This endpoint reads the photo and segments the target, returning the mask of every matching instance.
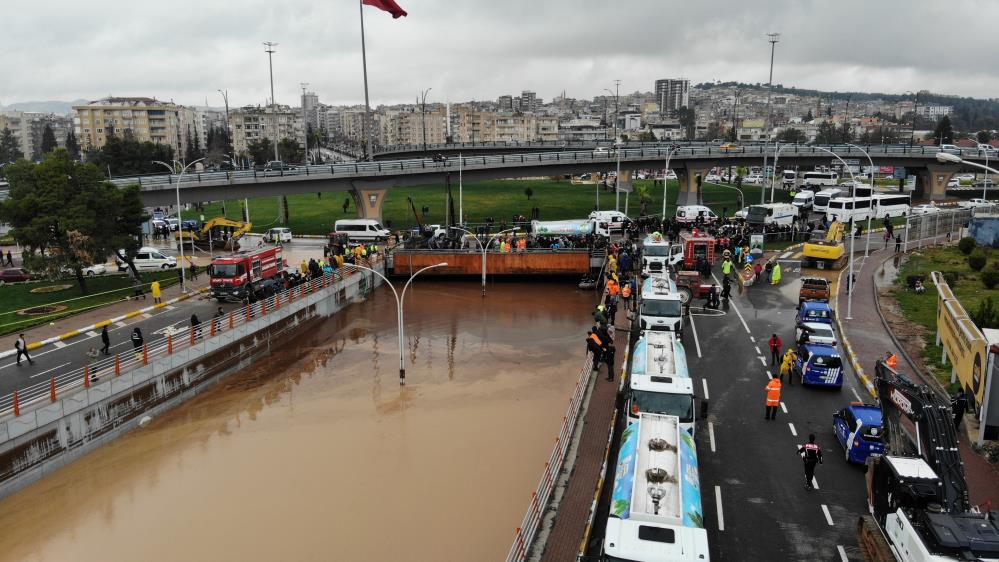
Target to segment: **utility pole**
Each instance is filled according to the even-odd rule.
[[[273,65],[272,56],[275,51],[274,47],[278,46],[278,43],[268,41],[263,43],[268,48],[264,50],[269,54],[270,81],[271,97],[272,115],[272,119],[274,131],[274,157],[276,161],[280,160],[278,152],[278,124],[276,103],[274,93]]]
[[[428,89],[421,91],[421,98],[420,98],[422,122],[421,129],[422,127],[423,146],[423,150],[425,154],[427,148],[426,125],[426,98],[429,92],[433,89],[428,87]]]
[[[615,142],[617,142],[618,136],[619,107],[619,87],[621,80],[619,79],[615,79],[615,121],[614,125],[615,133]]]
[[[309,130],[306,109],[306,90],[310,83],[300,83],[302,90],[302,103],[303,125],[303,134],[305,141],[304,145],[305,149],[305,164],[308,165],[309,163],[308,128]]]
[[[765,184],[765,178],[767,171],[767,156],[766,147],[772,135],[771,134],[771,100],[773,83],[773,68],[775,48],[776,43],[779,42],[779,33],[767,33],[768,39],[771,45],[771,55],[767,102],[767,113],[764,127],[764,131],[766,135],[764,149],[764,160],[763,164],[764,186]],[[764,203],[765,188],[761,192],[761,204]],[[770,173],[775,174],[775,169]]]

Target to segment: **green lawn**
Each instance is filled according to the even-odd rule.
[[[539,207],[541,220],[560,220],[586,217],[595,206],[596,186],[591,184],[572,185],[568,180],[558,182],[547,179],[519,180],[495,180],[465,183],[463,187],[463,208],[468,223],[479,223],[492,216],[496,221],[507,220],[518,213],[528,217],[533,206]],[[325,193],[288,196],[289,226],[295,234],[328,234],[335,220],[356,217],[356,210],[352,200],[347,214],[341,208],[347,193]],[[394,229],[402,229],[416,225],[406,198],[411,197],[417,209],[427,206],[431,209],[425,222],[442,223],[445,216],[445,193],[442,185],[391,189],[383,209],[383,220]],[[278,206],[276,197],[250,199],[251,220],[257,233],[277,224]],[[738,193],[733,189],[707,185],[703,189],[705,203],[719,213],[726,207],[729,215],[738,209]],[[645,185],[651,187],[651,201],[648,206],[649,213],[658,213],[662,207],[662,185],[653,186],[651,181],[635,180],[636,186]],[[678,183],[672,181],[667,184],[667,214],[674,214]],[[760,196],[761,186],[744,186],[746,204],[758,203]],[[600,191],[600,209],[613,209],[615,196],[613,191]],[[226,217],[241,218],[241,200],[226,202]],[[221,215],[221,202],[206,205],[201,213],[207,219]],[[631,193],[628,210],[630,216],[638,217],[640,207],[637,194]],[[452,190],[455,201],[455,212],[458,213],[458,187],[453,185]],[[776,200],[787,200],[786,192],[777,190]],[[534,193],[529,201],[524,192],[529,186]],[[624,209],[625,196],[622,192],[620,208]]]
[[[968,265],[966,256],[953,246],[930,248],[913,254],[902,267],[893,294],[900,304],[902,311],[906,318],[927,328],[923,357],[928,368],[932,369],[938,380],[946,386],[950,384],[950,366],[941,366],[942,347],[934,345],[936,325],[937,294],[930,280],[930,273],[935,270],[945,274],[951,272],[958,276],[956,282],[951,285],[951,289],[969,315],[973,315],[985,298],[990,297],[999,305],[999,287],[989,290],[982,284],[980,273],[972,270]],[[909,290],[904,283],[908,275],[921,275],[925,277],[926,292],[921,295]],[[987,268],[992,268],[999,260],[999,253],[990,253]]]
[[[87,279],[88,296],[82,295],[75,278],[67,278],[27,283],[7,284],[0,286],[0,335],[12,333],[33,326],[50,322],[93,308],[121,300],[132,294],[130,279],[127,275],[104,275]],[[164,271],[144,272],[142,276],[148,292],[148,284],[155,280],[160,280],[163,288],[178,283],[178,275],[174,269]],[[55,313],[37,316],[24,316],[16,314],[20,310],[49,304],[59,304],[67,306],[66,310]],[[57,285],[70,285],[70,287],[55,292],[39,293],[31,293],[32,289]]]

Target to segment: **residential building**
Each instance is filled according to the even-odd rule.
[[[520,142],[537,141],[558,141],[559,122],[557,117],[528,114],[511,114],[477,110],[466,106],[459,106],[451,110],[455,117],[456,125],[452,130],[455,142],[505,142],[516,141]]]
[[[279,105],[275,108],[269,105],[264,107],[258,106],[248,106],[230,111],[230,124],[233,136],[233,150],[238,154],[245,154],[248,150],[250,144],[265,139],[275,142],[275,138],[279,141],[286,138],[301,143],[304,137],[304,124],[300,109],[283,105]]]
[[[498,106],[499,111],[504,112],[513,112],[514,108],[513,103],[513,97],[510,95],[503,95],[498,98]]]
[[[538,98],[535,92],[526,90],[520,95],[519,111],[526,113],[533,113],[539,110],[542,100]]]
[[[42,155],[41,147],[45,126],[48,125],[53,131],[57,142],[57,146],[64,147],[67,135],[72,126],[72,120],[68,117],[60,115],[31,112],[10,111],[8,112],[0,112],[0,130],[9,129],[18,143],[18,148],[25,158],[36,160],[40,159]]]
[[[678,78],[680,79],[660,79],[655,81],[655,100],[659,105],[660,114],[674,116],[679,109],[683,107],[689,106],[690,83],[688,79]]]
[[[182,155],[184,147],[180,111],[181,107],[171,102],[163,102],[149,97],[109,97],[81,106],[74,106],[73,110],[78,121],[76,134],[82,150],[103,148],[109,133],[120,136],[129,130],[136,140],[169,145],[174,149],[175,155]]]
[[[447,130],[447,112],[445,106],[438,105],[433,107],[429,107],[424,115],[417,106],[401,111],[386,112],[379,118],[379,140],[381,144],[386,146],[407,145],[438,144],[446,142]]]
[[[304,109],[303,111],[306,127],[310,126],[314,129],[317,129],[321,127],[319,116],[320,116],[320,104],[318,96],[315,92],[306,92],[302,97],[302,101]]]

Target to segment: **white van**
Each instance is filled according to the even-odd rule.
[[[173,268],[177,266],[177,261],[175,257],[164,255],[159,249],[152,247],[141,247],[138,251],[133,261],[136,269],[142,271]],[[119,271],[126,271],[127,265],[116,256],[115,260],[118,266]]]
[[[685,206],[678,206],[675,215],[676,220],[681,223],[694,223],[699,217],[705,222],[714,222],[718,220],[718,216],[708,207],[703,205],[687,205]]]
[[[264,236],[264,241],[271,243],[284,243],[292,241],[292,233],[290,229],[285,227],[279,227],[277,228],[272,228],[267,231]]]
[[[813,207],[815,196],[815,192],[804,190],[797,193],[794,198],[791,204],[799,209],[802,214],[807,214]]]
[[[781,226],[790,226],[798,215],[798,207],[792,204],[784,203],[769,203],[767,204],[750,206],[747,218],[747,223],[751,225],[769,225],[773,224]]]
[[[617,211],[611,211],[594,211],[589,214],[588,218],[596,222],[597,225],[596,230],[606,230],[612,233],[617,232],[623,232],[624,222],[629,218],[624,213]]]
[[[383,241],[387,240],[391,233],[381,225],[378,221],[371,219],[344,219],[342,220],[337,220],[334,225],[334,234],[339,235],[346,235],[350,241]]]

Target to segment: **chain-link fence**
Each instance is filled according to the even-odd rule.
[[[964,208],[954,208],[952,209],[941,209],[936,212],[908,216],[905,232],[903,236],[904,251],[935,243],[940,236],[959,236],[962,229],[968,227],[973,215],[973,210]]]

